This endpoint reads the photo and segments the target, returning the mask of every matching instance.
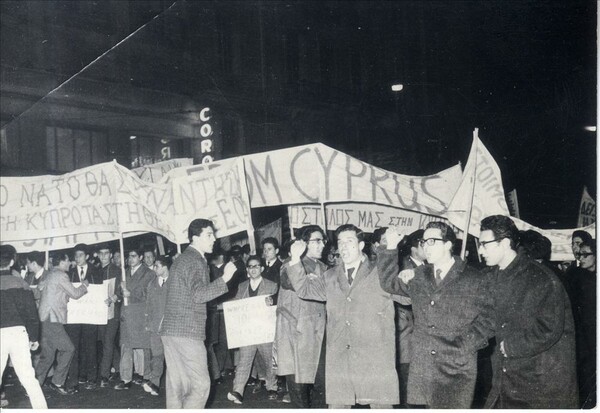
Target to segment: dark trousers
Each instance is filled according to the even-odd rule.
[[[113,365],[118,372],[119,368],[119,359],[117,358],[115,364],[115,359],[116,339],[119,328],[119,318],[116,317],[107,321],[107,325],[98,326],[98,335],[99,339],[102,343],[102,355],[100,363],[99,373],[100,377],[107,379],[110,375],[110,370]]]
[[[325,397],[325,357],[326,337],[324,337],[322,343],[322,347],[315,378],[314,384],[295,383],[295,375],[289,375],[285,376],[290,397],[292,406],[296,408],[327,408]]]
[[[86,380],[97,381],[97,347],[96,343],[98,335],[97,325],[81,324],[67,324],[65,329],[71,340],[75,349],[75,353],[69,370],[69,374],[66,383],[67,387],[72,387],[77,385],[79,380]]]
[[[41,354],[40,359],[35,369],[36,377],[42,386],[49,370],[56,358],[56,365],[52,379],[52,383],[59,386],[64,386],[74,354],[74,347],[62,324],[58,323],[54,323],[47,320],[41,323],[41,342],[40,340]]]
[[[410,364],[408,363],[399,363],[398,367],[399,385],[400,404],[399,405],[400,408],[409,408],[407,401],[407,392],[408,376]]]
[[[227,369],[233,369],[234,367],[232,352],[228,349],[228,345],[225,326],[224,315],[223,310],[217,310],[218,318],[218,342],[215,344],[213,346],[220,372],[222,372]]]

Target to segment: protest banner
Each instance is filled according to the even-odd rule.
[[[264,240],[266,238],[271,237],[277,239],[280,245],[282,245],[282,219],[278,217],[278,219],[261,227],[256,229],[256,233],[257,237],[260,241]]]
[[[371,233],[377,228],[393,226],[400,227],[405,234],[424,228],[430,221],[442,221],[447,222],[446,218],[376,204],[356,203],[333,203],[325,205],[327,220],[327,229],[334,230],[343,224],[354,224],[367,233]],[[308,225],[318,225],[323,227],[321,208],[318,203],[288,206],[288,213],[291,229],[296,229]]]
[[[506,199],[507,203],[511,216],[518,218],[520,218],[520,214],[517,193],[517,191],[518,190],[514,189],[508,193]]]
[[[67,324],[85,324],[106,325],[108,317],[108,307],[105,302],[108,296],[108,284],[89,284],[87,288],[87,293],[77,300],[69,299],[67,306]],[[73,283],[74,287],[79,287],[81,283]]]
[[[586,187],[584,185],[582,197],[580,204],[578,220],[577,227],[582,227],[587,226],[595,222],[596,214],[596,206],[595,201],[589,194]]]
[[[193,158],[176,158],[144,166],[137,168],[131,169],[141,180],[154,183],[159,182],[171,169],[193,165]]]
[[[465,229],[465,223],[469,217],[468,233],[479,238],[480,228],[480,221],[487,216],[499,214],[508,216],[509,212],[505,197],[500,170],[494,159],[477,136],[475,131],[473,142],[461,182],[448,207],[446,215],[449,221],[461,229]]]
[[[258,344],[273,342],[275,336],[276,316],[276,306],[267,306],[265,301],[266,295],[262,295],[254,297],[226,302],[223,305],[228,346],[229,349]]]
[[[595,224],[573,229],[555,229],[545,230],[534,226],[517,218],[511,217],[518,229],[523,231],[532,230],[539,232],[550,240],[552,244],[552,248],[551,261],[573,261],[575,258],[572,252],[571,241],[572,233],[576,230],[583,230],[595,237],[596,228]]]

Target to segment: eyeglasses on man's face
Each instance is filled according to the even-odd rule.
[[[480,241],[480,246],[484,248],[487,248],[487,245],[493,242],[497,242],[502,240],[504,238],[499,238],[495,239],[486,241]]]
[[[261,266],[257,264],[255,265],[247,265],[247,267],[245,268],[250,269],[260,269]]]
[[[577,259],[586,258],[595,254],[591,252],[582,252],[584,253],[579,252],[581,253],[576,253],[575,256]]]
[[[433,246],[434,245],[436,241],[445,241],[441,238],[430,238],[426,239],[423,239],[419,240],[419,245],[422,247],[426,245],[431,246]]]

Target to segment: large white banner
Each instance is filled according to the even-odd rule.
[[[586,187],[584,186],[582,197],[579,210],[578,222],[578,226],[581,227],[587,226],[595,222],[596,218],[596,205],[595,201],[589,194]]]
[[[395,226],[402,228],[404,234],[408,234],[419,229],[424,229],[427,224],[432,221],[440,221],[447,222],[446,218],[375,204],[355,203],[338,203],[334,204],[326,204],[325,208],[327,219],[327,230],[334,230],[345,224],[354,224],[366,233],[372,233],[376,228]],[[323,215],[319,204],[310,205],[296,205],[288,207],[288,212],[290,224],[290,228],[296,229],[308,225],[318,225],[324,228],[323,223]]]
[[[267,306],[265,301],[266,295],[225,302],[223,306],[228,346],[229,349],[252,345],[273,342],[275,336],[276,316],[276,306]]]
[[[172,159],[132,169],[132,170],[141,180],[149,182],[156,183],[162,180],[163,176],[167,174],[172,169],[193,165],[193,158],[175,158],[177,159]]]
[[[136,174],[114,162],[96,165],[59,176],[17,177],[0,177],[0,223],[1,243],[12,243],[20,252],[71,247],[80,241],[91,244],[119,238],[119,231],[130,236],[146,232],[155,232],[179,244],[188,242],[187,228],[192,219],[199,218],[213,219],[217,230],[217,236],[222,237],[251,228],[249,199],[246,187],[242,159],[236,158],[222,162],[221,168],[200,175],[184,176],[167,183],[153,183],[140,180]]]
[[[93,284],[89,284],[87,288],[87,293],[83,296],[76,300],[70,299],[67,304],[67,324],[85,324],[106,325],[108,317],[108,307],[105,302],[108,295],[108,284],[103,284],[99,285]],[[77,288],[82,284],[73,282],[73,286]]]

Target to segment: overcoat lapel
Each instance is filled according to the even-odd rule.
[[[335,267],[336,271],[337,278],[341,289],[345,295],[348,295],[350,290],[350,286],[349,286],[345,268],[345,265],[342,264]]]
[[[354,289],[355,287],[366,279],[370,273],[372,268],[371,263],[366,257],[360,264],[358,269],[359,270],[355,271],[354,278],[352,285],[350,286],[350,290]],[[346,278],[347,280],[347,275]]]

